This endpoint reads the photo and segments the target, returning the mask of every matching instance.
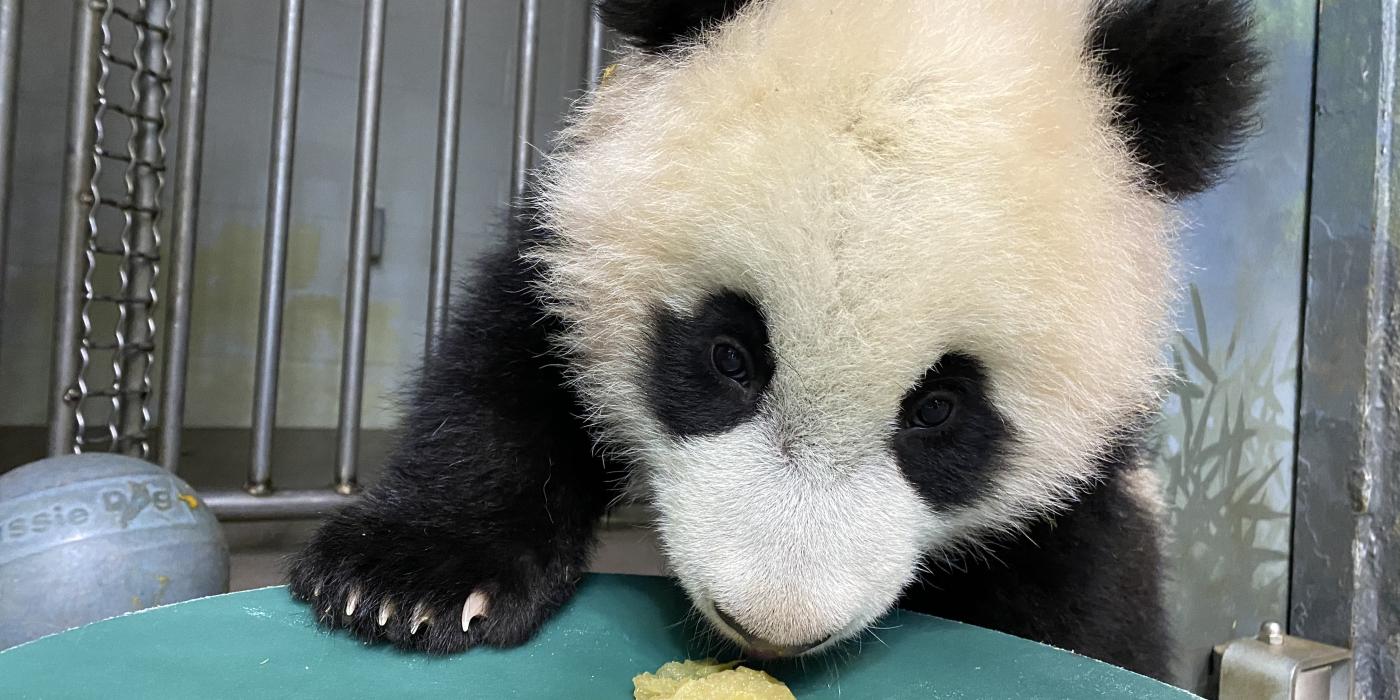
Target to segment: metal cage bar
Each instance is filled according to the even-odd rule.
[[[258,342],[256,360],[252,433],[252,451],[246,487],[252,493],[266,493],[271,487],[271,464],[284,305],[288,234],[289,230],[294,149],[304,7],[304,0],[284,0],[280,14],[272,142],[269,172]]]
[[[9,217],[9,206],[12,183],[17,86],[19,75],[19,51],[21,38],[22,0],[0,0],[0,308],[3,308]],[[0,339],[3,339],[3,325],[0,325]]]
[[[280,19],[262,282],[252,428],[253,446],[246,489],[207,492],[204,498],[213,512],[228,521],[316,518],[347,503],[356,486],[358,442],[361,427],[372,242],[387,0],[365,0],[353,179],[351,222],[334,479],[334,489],[276,491],[273,486],[272,453],[285,290],[301,46],[305,0],[283,0]],[[190,9],[186,65],[190,72],[181,92],[182,113],[187,117],[180,127],[181,143],[175,178],[178,190],[172,245],[171,355],[165,375],[174,379],[163,391],[162,461],[173,469],[178,461],[180,420],[189,329],[190,279],[197,214],[203,94],[207,62],[208,0]],[[446,0],[443,38],[427,327],[427,350],[440,340],[446,326],[450,298],[451,266],[465,56],[467,0]],[[530,142],[534,121],[540,14],[540,0],[521,0],[511,174],[512,203],[524,194],[533,154]],[[595,17],[588,27],[590,72],[599,70],[605,33]]]
[[[590,8],[586,48],[585,67],[587,77],[586,81],[589,91],[597,88],[603,68],[606,39],[606,30],[601,18],[596,12]]]
[[[345,325],[341,372],[341,388],[335,476],[335,489],[343,494],[353,491],[357,475],[358,440],[362,413],[366,334],[369,300],[371,239],[374,216],[379,122],[382,87],[386,0],[365,0],[352,207],[351,237]]]
[[[189,344],[195,249],[197,231],[209,52],[210,0],[186,0],[183,56],[183,74],[180,93],[180,115],[174,183],[173,221],[169,245],[168,287],[170,299],[167,309],[165,350],[163,359],[161,392],[159,408],[160,428],[159,458],[163,466],[174,473],[178,468],[182,429]]]
[[[537,72],[540,4],[538,0],[521,0],[514,123],[514,138],[511,180],[511,204],[516,206],[526,190],[529,171],[533,161],[533,150],[530,143],[533,128],[535,107],[535,85]]]
[[[255,494],[238,491],[219,491],[202,494],[206,505],[223,521],[258,521],[292,519],[316,519],[352,501],[351,497],[329,489],[289,490]]]
[[[68,100],[69,108],[60,219],[60,241],[56,287],[53,353],[49,407],[48,454],[53,457],[71,452],[76,442],[80,371],[83,330],[83,293],[86,247],[91,224],[89,218],[97,196],[93,186],[95,163],[92,150],[97,141],[95,118],[97,105],[93,97],[97,90],[103,13],[107,10],[105,3],[76,0],[72,34],[73,49]]]
[[[447,0],[442,58],[433,216],[428,309],[425,350],[429,356],[446,327],[450,296],[453,233],[458,160],[458,152],[466,23],[466,0]]]
[[[113,410],[109,417],[109,433],[114,440],[113,449],[144,459],[149,453],[151,374],[156,329],[152,310],[157,301],[156,287],[160,244],[159,225],[165,153],[163,142],[169,81],[168,25],[173,8],[170,0],[140,0],[138,14],[119,13],[114,5],[112,11],[127,20],[135,28],[136,40],[132,50],[133,67],[130,86],[133,109],[124,114],[131,125],[125,178],[127,201],[134,205],[123,209],[125,224],[122,237],[121,297],[128,301],[117,304],[120,320],[117,330],[118,351],[114,354]]]

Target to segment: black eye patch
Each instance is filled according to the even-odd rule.
[[[706,298],[692,315],[680,316],[667,310],[655,312],[650,352],[652,356],[647,398],[653,413],[670,432],[677,436],[695,436],[722,433],[739,425],[754,415],[774,370],[774,362],[766,322],[758,305],[747,295],[725,291]]]
[[[982,364],[970,355],[951,353],[940,359],[902,399],[898,428],[892,438],[892,448],[904,474],[930,506],[936,509],[946,509],[968,504],[984,493],[988,486],[1000,452],[1011,437],[1011,429],[990,402],[986,372]]]

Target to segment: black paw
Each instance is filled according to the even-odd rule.
[[[495,539],[483,533],[465,537],[458,533],[437,533],[408,523],[386,522],[353,505],[324,524],[308,546],[293,560],[289,574],[291,594],[314,607],[318,621],[327,628],[344,629],[364,641],[387,641],[400,648],[431,653],[454,653],[476,646],[511,647],[525,642],[572,594],[584,570],[584,557],[540,556],[524,544]]]

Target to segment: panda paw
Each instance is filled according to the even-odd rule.
[[[484,546],[449,537],[387,537],[383,526],[359,528],[348,522],[331,520],[292,563],[289,575],[292,597],[311,605],[319,624],[328,629],[342,629],[365,642],[388,642],[401,649],[436,654],[456,653],[477,646],[510,647],[526,642],[558,607],[572,595],[583,568],[558,562],[539,563],[528,551],[503,551],[500,545]]]

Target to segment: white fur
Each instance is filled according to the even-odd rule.
[[[813,444],[785,455],[780,417],[768,415],[722,436],[685,440],[673,450],[659,450],[649,478],[658,508],[664,548],[678,577],[694,600],[713,602],[755,634],[774,644],[798,645],[819,642],[837,630],[856,622],[860,629],[880,615],[907,584],[937,524],[874,433],[828,436],[834,445]],[[846,446],[867,443],[847,460],[831,456]]]
[[[661,508],[660,532],[673,566],[696,600],[717,602],[741,622],[776,643],[803,643],[866,623],[892,604],[924,552],[971,541],[1066,503],[1092,476],[1092,464],[1127,417],[1155,406],[1162,332],[1172,288],[1170,208],[1143,187],[1141,170],[1109,120],[1116,104],[1083,51],[1091,0],[762,0],[678,57],[625,54],[613,76],[581,110],[548,168],[540,204],[557,241],[536,253],[546,272],[544,288],[568,327],[560,341],[575,360],[571,371],[607,443],[646,465],[639,483]],[[643,391],[649,368],[648,322],[658,306],[689,313],[707,293],[723,289],[747,292],[765,312],[778,367],[759,418],[725,435],[673,441],[648,411]],[[927,368],[949,350],[972,354],[987,367],[993,400],[1016,434],[989,496],[972,508],[937,514],[921,503],[886,446],[902,397]]]

